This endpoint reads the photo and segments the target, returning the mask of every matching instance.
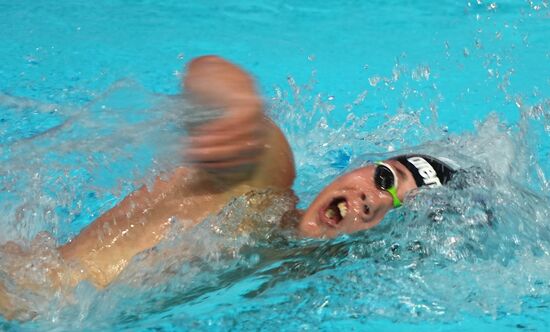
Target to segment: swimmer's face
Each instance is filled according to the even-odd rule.
[[[345,174],[334,181],[321,192],[306,211],[298,226],[300,234],[310,237],[333,237],[342,233],[350,233],[371,228],[379,224],[387,212],[394,207],[391,195],[387,192],[379,189],[375,186],[374,179],[375,165],[370,165]]]

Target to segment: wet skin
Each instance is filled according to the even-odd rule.
[[[295,175],[293,157],[289,145],[280,129],[265,115],[261,99],[256,91],[254,81],[244,70],[221,58],[214,56],[206,56],[192,60],[189,64],[183,85],[186,92],[196,103],[219,108],[225,113],[220,118],[195,128],[190,128],[189,148],[185,153],[189,164],[176,169],[165,177],[157,179],[151,188],[143,187],[128,196],[116,206],[98,218],[78,235],[58,249],[61,258],[73,264],[50,267],[52,289],[70,289],[83,280],[88,280],[99,288],[109,285],[129,263],[135,255],[156,246],[170,232],[172,219],[184,222],[186,227],[198,224],[208,215],[217,213],[232,199],[251,191],[272,188],[279,190],[291,190]],[[392,207],[391,194],[377,188],[374,183],[374,165],[369,165],[342,175],[324,189],[305,212],[297,226],[298,234],[307,237],[332,237],[371,228],[378,224]],[[416,185],[410,172],[398,162],[390,160],[386,163],[393,167],[398,179],[398,197],[402,200]],[[21,308],[7,296],[5,289],[0,282],[0,314],[9,319],[25,308],[24,303]],[[20,280],[22,288],[44,287],[44,284],[30,285],[33,280]],[[21,254],[22,261],[29,259]]]
[[[232,199],[253,190],[272,188],[279,190],[291,190],[295,174],[293,159],[289,144],[280,129],[265,116],[260,97],[256,92],[253,80],[244,70],[217,56],[207,56],[195,59],[189,63],[183,84],[186,92],[197,103],[221,108],[225,112],[221,118],[189,130],[191,135],[188,150],[184,152],[191,164],[175,169],[165,181],[159,178],[151,188],[144,187],[131,194],[115,207],[100,217],[68,243],[60,248],[60,254],[65,260],[77,262],[82,268],[82,273],[67,272],[72,276],[72,285],[86,278],[99,287],[107,286],[127,265],[135,254],[156,246],[164,238],[172,220],[184,222],[186,228],[198,224],[209,214],[216,213]],[[373,179],[374,166],[367,166],[343,175],[323,190],[307,210],[297,227],[299,234],[308,237],[333,237],[341,233],[349,233],[374,227],[392,207],[392,200],[389,194],[376,188]],[[415,188],[413,177],[404,166],[394,161],[387,161],[395,169],[398,179],[398,196],[402,200],[408,191]],[[340,220],[325,217],[326,209],[337,203],[345,203],[348,213]]]
[[[369,165],[344,174],[335,180],[320,193],[305,212],[298,226],[298,231],[302,236],[313,237],[333,237],[343,233],[351,233],[371,228],[379,224],[388,211],[393,208],[393,201],[391,196],[388,192],[378,189],[374,182],[374,175],[375,165]],[[385,162],[393,167],[398,178],[398,198],[403,201],[408,192],[416,188],[415,180],[409,170],[397,161],[389,160]]]

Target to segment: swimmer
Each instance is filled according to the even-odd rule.
[[[99,288],[105,287],[115,279],[136,254],[156,246],[166,236],[172,222],[185,222],[185,227],[196,225],[208,216],[221,210],[231,199],[255,190],[270,188],[277,190],[290,190],[295,177],[295,171],[292,153],[283,132],[266,116],[252,77],[235,65],[217,56],[204,56],[190,61],[182,85],[187,96],[197,105],[222,110],[223,114],[217,119],[189,128],[189,146],[185,154],[189,164],[176,169],[167,176],[159,179],[150,187],[143,187],[128,196],[116,206],[101,216],[68,243],[59,248],[60,257],[79,269],[52,270],[52,281],[56,287],[73,287],[83,280],[88,280]],[[455,171],[450,162],[424,155],[402,155],[354,170],[338,178],[322,190],[306,211],[301,212],[296,232],[303,237],[334,237],[340,234],[366,230],[379,224],[388,211],[401,206],[409,193],[421,186],[435,187],[449,182]],[[8,305],[0,283],[0,312],[7,312]]]

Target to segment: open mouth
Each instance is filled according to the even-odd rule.
[[[330,203],[322,212],[322,219],[331,225],[335,225],[342,221],[348,213],[348,206],[347,201],[345,197],[335,197]]]

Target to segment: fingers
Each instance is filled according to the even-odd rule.
[[[188,160],[195,163],[210,163],[250,159],[257,159],[261,154],[263,146],[263,140],[259,139],[253,139],[255,140],[243,141],[237,141],[222,145],[216,145],[205,147],[192,147],[187,150],[186,155]]]
[[[186,152],[186,159],[197,167],[203,167],[209,169],[219,169],[241,165],[257,163],[265,148],[265,135],[257,130],[250,132],[236,132],[205,136],[193,137]]]
[[[184,83],[184,87],[191,97],[193,102],[211,107],[217,107],[223,110],[224,116],[193,128],[189,128],[188,148],[186,152],[186,160],[198,167],[223,170],[257,163],[265,148],[266,136],[266,129],[263,110],[263,104],[256,92],[253,79],[243,70],[237,66],[221,58],[214,56],[206,56],[195,59],[189,63]]]
[[[232,130],[208,131],[193,132],[195,133],[187,139],[189,145],[193,148],[207,148],[207,147],[224,145],[230,143],[236,143],[238,142],[245,143],[256,140],[263,139],[265,135],[265,127],[260,124],[253,124],[245,128],[240,127]]]
[[[252,113],[242,112],[237,114],[230,114],[225,117],[203,125],[191,130],[191,136],[187,139],[188,147],[186,154],[186,160],[193,163],[197,167],[202,167],[210,169],[221,169],[248,164],[257,163],[261,154],[265,148],[266,136],[266,128],[262,113]]]
[[[257,126],[262,124],[264,116],[261,104],[247,104],[242,106],[236,106],[226,107],[224,111],[224,116],[221,118],[207,123],[190,130],[191,135],[195,135],[219,132],[245,129],[253,126]]]
[[[213,171],[224,171],[222,172],[231,171],[239,171],[244,167],[248,167],[252,166],[257,163],[257,157],[252,157],[248,158],[244,158],[235,160],[225,161],[207,162],[195,163],[195,166],[202,169]]]

